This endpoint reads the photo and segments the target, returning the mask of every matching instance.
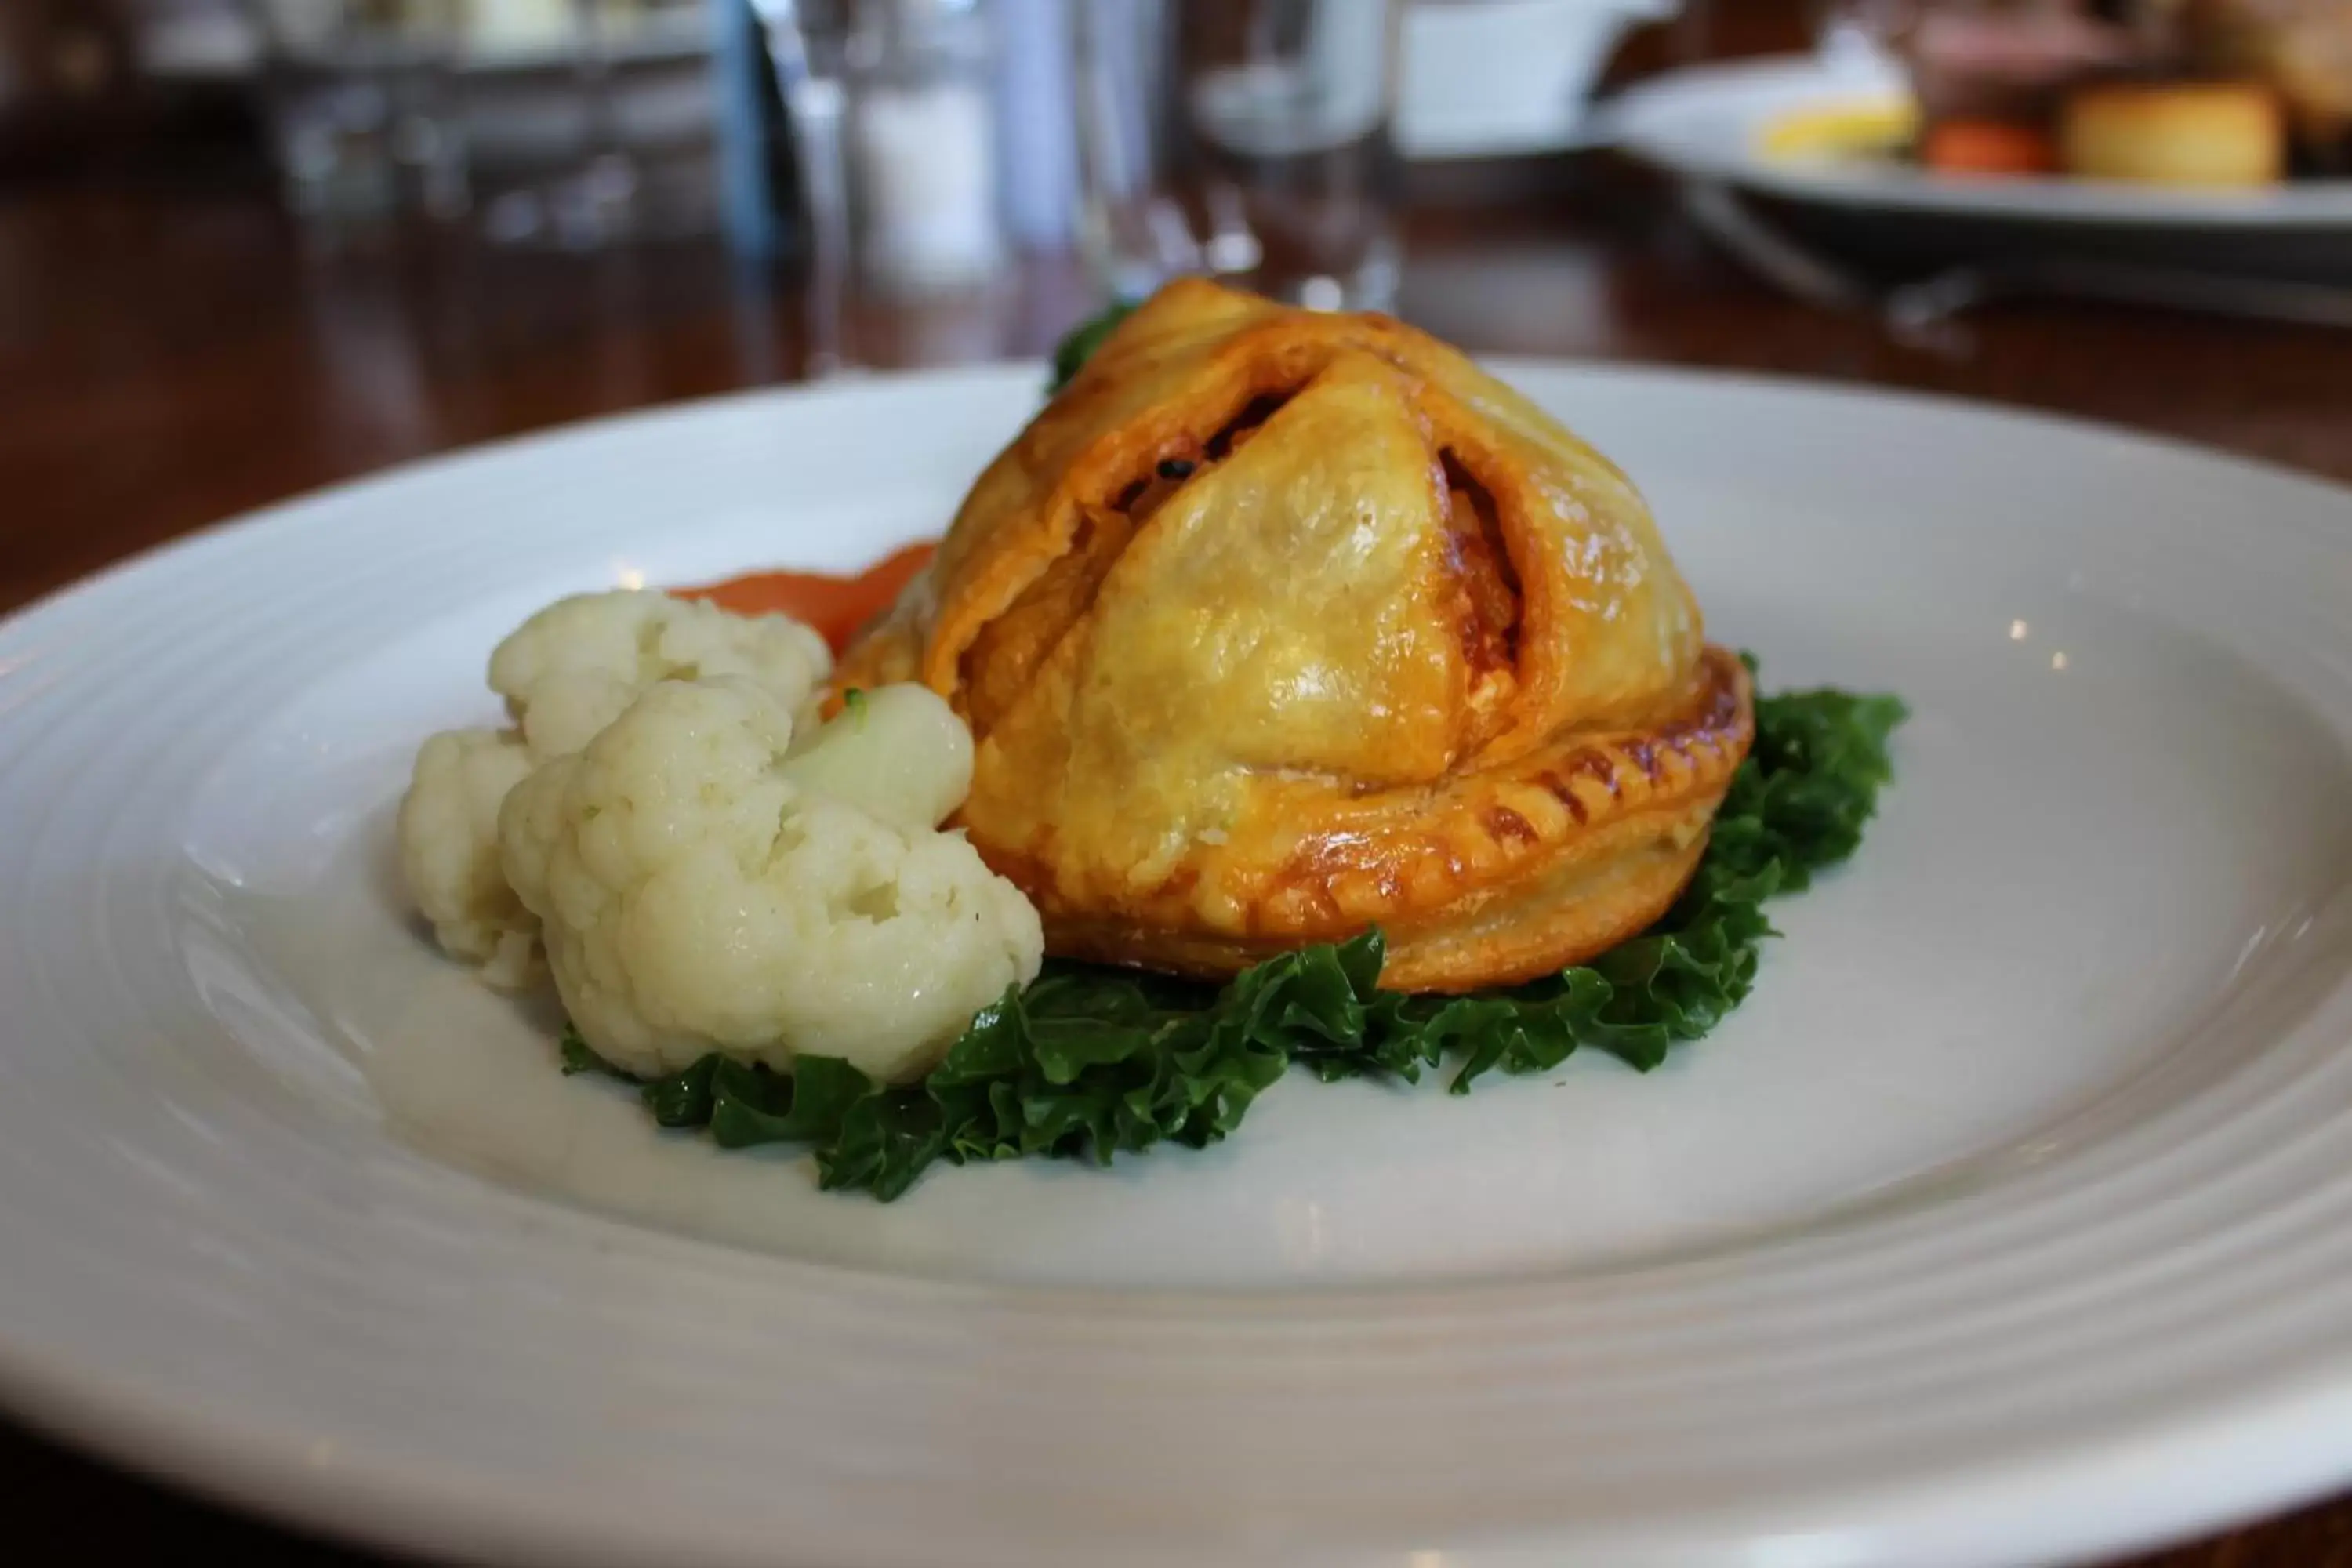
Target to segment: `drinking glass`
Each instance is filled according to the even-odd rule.
[[[1117,298],[1139,298],[1172,275],[1201,272],[1313,309],[1387,309],[1393,301],[1400,255],[1395,216],[1400,165],[1392,134],[1401,0],[1074,0],[1076,103],[1083,199],[1082,242],[1100,283]]]
[[[252,15],[266,46],[262,99],[289,207],[320,231],[332,235],[373,227],[415,214],[449,219],[468,207],[467,156],[453,68],[457,17],[457,0],[252,0]]]
[[[809,374],[992,358],[1003,353],[1012,284],[993,99],[997,63],[992,6],[979,0],[759,0],[779,85],[789,113],[810,229],[807,279]]]
[[[623,110],[625,78],[649,54],[648,47],[677,32],[680,16],[698,33],[706,27],[698,6],[682,6],[674,0],[565,0],[545,16],[535,6],[526,14],[548,32],[547,41],[565,73],[574,133],[560,167],[500,192],[485,205],[484,231],[496,243],[588,250],[698,231],[710,218],[709,191],[677,178],[677,171],[652,168],[627,132]]]

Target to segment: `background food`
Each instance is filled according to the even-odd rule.
[[[1921,142],[1921,161],[1937,172],[1963,175],[2031,175],[2058,173],[2061,162],[2057,142],[2038,127],[1996,121],[1953,119],[1932,124]]]
[[[2048,129],[2066,92],[2088,73],[2125,67],[2135,59],[2138,45],[2131,32],[2068,0],[1993,0],[1958,4],[1926,2],[1913,5],[1898,35],[1912,69],[1914,86],[1931,125],[1951,121]]]
[[[2338,0],[2180,0],[2189,49],[2204,68],[2267,83],[2284,99],[2304,153],[2322,167],[2339,171],[2352,161],[2352,7]]]
[[[2201,186],[2259,186],[2276,183],[2286,172],[2286,134],[2277,101],[2266,88],[2245,83],[2117,84],[2077,89],[2063,110],[2059,138],[2063,167],[2075,175],[2089,178]]]
[[[2352,147],[2352,6],[2335,0],[1915,0],[1901,7],[1895,32],[1928,124],[1917,146],[1926,166],[1954,174],[2063,173],[2083,177],[2211,185],[2263,185],[2290,174],[2293,158],[2317,171],[2341,167]]]

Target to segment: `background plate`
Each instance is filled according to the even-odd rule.
[[[493,638],[548,596],[618,580],[680,581],[766,562],[849,567],[940,524],[975,470],[1034,406],[1039,374],[1026,367],[741,398],[591,426],[431,464],[302,501],[113,573],[0,627],[0,1374],[27,1413],[128,1458],[286,1514],[405,1546],[534,1558],[840,1563],[1219,1562],[1970,1563],[2116,1547],[2283,1501],[2352,1476],[2352,1060],[2347,1059],[2352,691],[2352,496],[2322,485],[2113,434],[1886,395],[1517,363],[1502,368],[1644,484],[1721,639],[1758,648],[1770,685],[1826,680],[1902,691],[1916,706],[1884,818],[1854,868],[1788,904],[1756,999],[1714,1038],[1644,1080],[1603,1059],[1471,1096],[1286,1081],[1226,1146],[1121,1165],[940,1171],[894,1208],[814,1193],[805,1163],[663,1138],[611,1089],[554,1075],[547,1019],[486,994],[432,955],[398,907],[389,817],[418,738],[493,712],[479,673]]]
[[[2060,178],[1963,179],[1939,176],[1895,163],[1857,158],[1780,158],[1759,150],[1763,131],[1793,110],[1905,92],[1900,75],[1867,58],[1791,57],[1685,68],[1634,85],[1602,109],[1601,135],[1637,156],[1686,178],[1717,182],[1780,205],[1784,219],[1826,245],[1910,263],[2053,250],[2308,280],[2339,280],[2352,270],[2352,179],[2305,179],[2258,191],[2199,191]]]
[[[1759,137],[1778,118],[1794,110],[1900,89],[1899,78],[1806,56],[1684,68],[1628,89],[1609,109],[1608,128],[1627,147],[1682,172],[1728,181],[1789,198],[1855,205],[2039,220],[2074,226],[2114,224],[2273,229],[2307,227],[2352,228],[2352,179],[2307,179],[2254,191],[2210,191],[2057,178],[1963,179],[1935,175],[1903,164],[1863,159],[1774,158],[1759,151]]]

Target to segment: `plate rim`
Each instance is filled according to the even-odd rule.
[[[223,1443],[219,1416],[201,1416],[121,1387],[91,1399],[92,1378],[56,1373],[6,1331],[0,1331],[0,1384],[11,1407],[69,1443],[121,1458],[168,1482],[191,1485],[309,1528],[392,1545],[450,1550],[433,1525],[449,1523],[455,1515],[423,1516],[415,1492],[397,1493],[383,1482],[383,1472],[317,1471],[284,1450],[267,1459],[268,1436],[251,1428],[241,1443]],[[170,569],[174,557],[245,544],[302,521],[310,503],[529,447],[590,437],[604,426],[698,418],[723,408],[838,394],[838,387],[796,385],[727,394],[526,432],[331,484],[156,545],[34,600],[0,621],[0,645],[23,633],[26,624],[65,606],[95,599],[119,578]],[[1761,390],[1882,404],[1897,398],[1940,413],[1967,412],[2021,427],[2052,428],[2164,449],[2314,489],[2338,502],[2352,502],[2352,488],[2290,467],[2105,422],[1948,395],[1786,376],[1583,363],[1544,356],[1480,356],[1503,374],[1567,371],[1587,378],[1745,384]],[[2340,1419],[2352,1413],[2352,1384],[2322,1390],[2283,1388],[2242,1400],[2269,1413],[2266,1421]],[[552,1514],[496,1498],[467,1525],[473,1548],[518,1543],[517,1531],[540,1532]],[[965,379],[984,384],[1043,368],[1026,362],[963,371],[859,378],[860,385]],[[2192,1489],[2176,1497],[2181,1520],[2152,1528],[2147,1542],[2222,1517],[2244,1500],[2197,1512]],[[2248,1415],[2212,1416],[2203,1441],[2221,1453]],[[2341,1479],[2344,1467],[2329,1465],[2326,1477],[2284,1489],[2275,1501],[2287,1503]],[[570,1547],[641,1551],[601,1531]],[[378,1515],[382,1534],[357,1519],[354,1509]],[[1526,1548],[1549,1561],[1563,1561],[1538,1541]],[[2033,1464],[2014,1458],[2011,1469],[2030,1474]],[[299,1497],[285,1492],[289,1475],[299,1480]],[[1893,1561],[1939,1561],[1925,1554]]]
[[[1964,1477],[1785,1497],[1741,1519],[1695,1508],[1670,1522],[1571,1547],[1539,1527],[1403,1553],[1412,1568],[1464,1558],[1487,1568],[1660,1568],[1681,1563],[1753,1564],[1755,1557],[1725,1555],[1727,1528],[1754,1542],[1779,1541],[1775,1568],[1980,1568],[2161,1549],[2244,1521],[2313,1505],[2341,1489],[2347,1466],[2326,1461],[2297,1468],[2289,1456],[2321,1445],[2279,1439],[2281,1429],[2338,1434],[2352,1421],[2352,1361],[2334,1382],[2315,1386],[2299,1372],[2282,1372],[2272,1386],[2191,1405],[2160,1432],[2009,1450],[2000,1461]],[[455,1469],[403,1467],[386,1455],[321,1465],[305,1445],[263,1424],[198,1414],[114,1384],[93,1398],[89,1379],[55,1375],[18,1357],[0,1338],[0,1407],[39,1439],[188,1501],[341,1545],[469,1562],[563,1563],[569,1568],[638,1568],[647,1561],[724,1568],[933,1568],[933,1561],[887,1550],[869,1556],[803,1555],[765,1536],[680,1538],[660,1530],[632,1534],[625,1508],[582,1519],[559,1500],[541,1504],[497,1486],[468,1486]],[[1219,1561],[1242,1568],[1398,1563],[1395,1551],[1296,1544],[1221,1551]],[[1964,1495],[1990,1490],[2043,1497],[2075,1519],[2072,1529],[2049,1529],[2035,1500],[1989,1510]],[[1138,1568],[1196,1568],[1199,1553],[1183,1546],[1120,1553]],[[2142,1464],[2187,1479],[2150,1509],[2148,1489],[2126,1474]],[[1025,1568],[1035,1560],[978,1552],[963,1559],[983,1568]],[[2113,1508],[2136,1515],[2123,1530],[2082,1522]],[[2263,1473],[2258,1489],[2215,1479],[2234,1468]],[[1835,1529],[1809,1531],[1824,1504],[1842,1516]],[[2263,1460],[2249,1465],[2249,1430],[2263,1434]]]

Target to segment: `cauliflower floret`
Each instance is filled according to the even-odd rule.
[[[543,760],[578,751],[640,694],[659,680],[744,676],[769,690],[788,710],[800,711],[832,670],[831,650],[814,629],[780,615],[744,616],[653,590],[582,594],[558,601],[535,614],[499,646],[490,659],[489,684],[507,702],[534,753]]]
[[[605,1058],[643,1076],[680,1069],[712,1049],[785,1069],[803,1053],[843,1058],[877,1079],[906,1082],[930,1068],[981,1007],[1038,973],[1043,945],[1038,914],[1016,888],[991,872],[962,837],[929,827],[955,807],[970,768],[970,739],[943,745],[943,724],[962,728],[932,694],[871,698],[790,761],[793,718],[770,692],[746,679],[723,679],[656,685],[578,754],[544,764],[510,793],[500,819],[501,863],[515,891],[541,921],[556,986],[582,1035]],[[889,744],[867,753],[887,769],[860,775],[863,737]]]
[[[520,728],[504,731],[472,730],[436,735],[422,750],[400,815],[399,837],[409,889],[446,952],[485,966],[484,978],[505,988],[522,989],[538,979],[537,920],[516,898],[499,865],[497,819],[506,792],[539,764],[579,750],[645,690],[662,679],[722,674],[748,677],[790,709],[807,707],[832,668],[830,651],[817,632],[783,616],[744,616],[649,590],[572,595],[541,610],[507,637],[492,655],[488,682],[505,699]]]
[[[420,910],[432,925],[437,942],[449,954],[483,964],[491,982],[520,989],[535,977],[537,921],[518,900],[498,864],[499,810],[509,790],[530,773],[535,763],[518,733],[478,729],[436,733],[422,746],[399,814],[398,837],[405,879]]]
[[[927,688],[909,683],[850,693],[845,711],[832,722],[799,731],[782,772],[802,788],[861,807],[878,821],[910,832],[937,826],[956,811],[969,794],[973,771],[973,745],[970,731],[947,703]]]

